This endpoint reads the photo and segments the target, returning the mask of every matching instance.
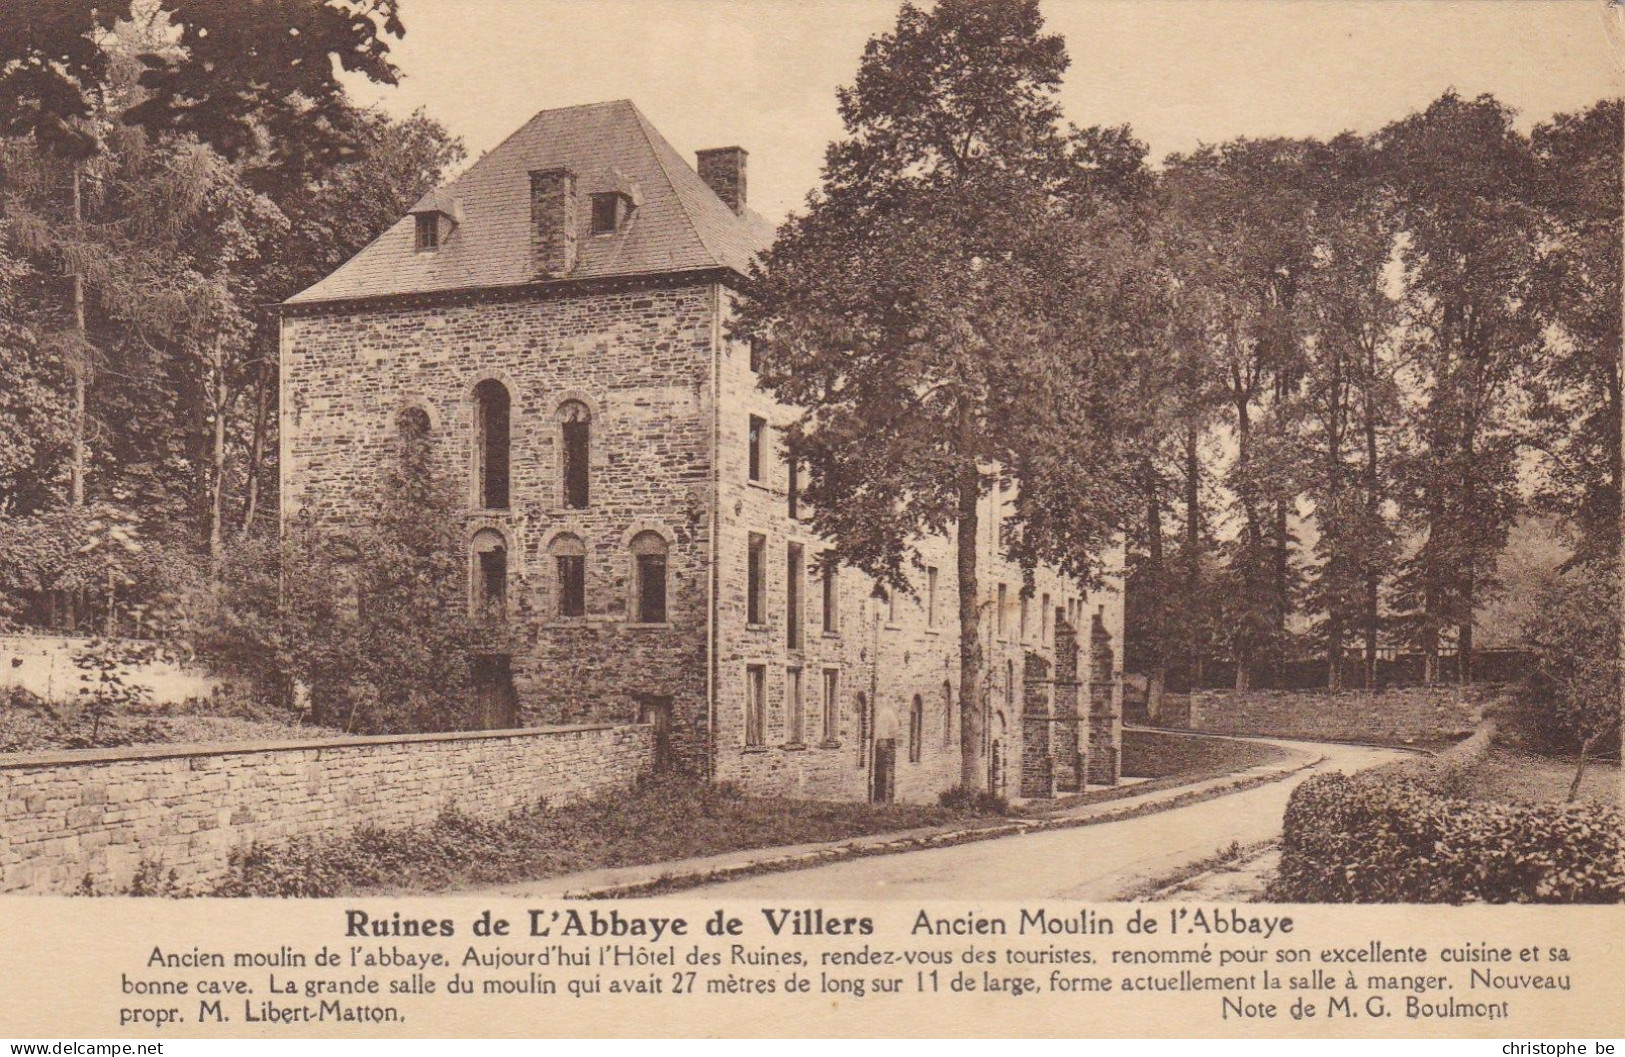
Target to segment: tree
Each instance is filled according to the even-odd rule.
[[[1056,92],[1068,60],[1060,37],[1045,33],[1036,0],[944,0],[929,12],[905,3],[893,30],[868,42],[854,85],[838,92],[846,135],[828,148],[821,187],[785,225],[754,276],[735,331],[759,349],[763,382],[783,402],[804,409],[787,439],[807,470],[814,529],[834,543],[832,559],[859,568],[896,590],[909,590],[903,566],[918,559],[913,541],[923,534],[953,534],[958,552],[962,782],[983,788],[980,617],[977,544],[980,501],[1001,476],[1020,483],[1016,522],[1005,535],[1025,561],[1062,555],[1070,572],[1086,574],[1123,512],[1082,480],[1111,463],[1109,435],[1094,416],[1108,402],[1106,377],[1120,353],[1110,342],[1083,349],[1101,328],[1088,318],[1097,306],[1081,275],[1104,277],[1092,296],[1106,296],[1122,283],[1112,239],[1079,237],[1088,214],[1068,193],[1080,177],[1073,150],[1092,155],[1089,143],[1070,143],[1060,130]],[[1057,438],[1078,462],[1066,473]],[[1077,378],[1078,386],[1056,386],[1057,378]]]
[[[1574,525],[1577,562],[1617,557],[1621,531],[1621,194],[1621,101],[1603,100],[1581,113],[1561,115],[1533,130],[1537,200],[1545,220],[1544,249],[1536,266],[1529,293],[1539,318],[1558,332],[1548,344],[1531,388],[1531,441],[1542,455],[1546,472],[1536,502]]]
[[[1241,527],[1226,543],[1228,589],[1220,596],[1228,615],[1220,625],[1236,663],[1236,688],[1245,689],[1256,664],[1283,659],[1289,618],[1296,606],[1297,582],[1291,558],[1291,518],[1299,490],[1297,433],[1298,395],[1303,376],[1301,289],[1311,260],[1305,222],[1310,208],[1302,174],[1307,145],[1297,140],[1242,140],[1170,159],[1164,176],[1165,194],[1177,224],[1189,230],[1187,247],[1179,256],[1187,304],[1209,350],[1205,362],[1214,392],[1220,394],[1234,454],[1223,477]]]
[[[1398,392],[1394,381],[1399,307],[1388,288],[1387,273],[1396,249],[1394,205],[1378,176],[1369,144],[1346,134],[1314,149],[1311,160],[1315,205],[1308,228],[1314,249],[1305,284],[1307,348],[1304,401],[1306,440],[1313,457],[1304,463],[1304,479],[1315,509],[1317,566],[1312,575],[1310,596],[1327,658],[1327,684],[1334,689],[1343,685],[1342,655],[1351,632],[1363,631],[1364,685],[1373,685],[1380,627],[1380,590],[1396,552],[1396,535],[1388,515],[1390,492],[1387,456],[1398,411]]]
[[[1407,383],[1421,397],[1409,410],[1410,453],[1396,468],[1403,481],[1400,497],[1422,541],[1403,566],[1397,593],[1412,640],[1427,657],[1427,679],[1436,679],[1442,632],[1453,629],[1463,678],[1470,678],[1475,606],[1495,588],[1494,565],[1520,504],[1515,480],[1520,427],[1513,403],[1519,377],[1536,358],[1540,334],[1527,291],[1540,227],[1529,196],[1532,157],[1526,140],[1513,129],[1513,113],[1488,95],[1469,101],[1448,92],[1424,111],[1388,126],[1377,137],[1387,181],[1394,191],[1401,228],[1400,257],[1404,269]]]
[[[101,42],[128,8],[128,0],[101,5],[27,0],[0,25],[0,136],[30,138],[42,151],[66,161],[71,168],[68,200],[73,228],[80,227],[83,164],[100,152],[100,136],[92,118],[110,59]],[[74,320],[71,328],[54,337],[72,374],[74,395],[71,410],[72,459],[69,490],[73,506],[83,505],[87,454],[85,442],[86,396],[92,350],[85,333],[83,279],[71,255],[63,255],[62,266],[69,279]]]
[[[50,524],[73,540],[111,515],[134,519],[147,547],[161,541],[167,553],[203,550],[218,564],[230,527],[242,534],[263,517],[261,494],[274,477],[277,323],[264,309],[321,277],[392,223],[462,155],[461,146],[421,113],[400,122],[347,105],[334,78],[331,48],[349,48],[366,22],[387,35],[392,17],[313,2],[271,4],[262,14],[289,19],[290,33],[252,61],[277,67],[256,73],[247,64],[217,63],[219,36],[266,31],[231,6],[143,2],[108,6],[51,5],[57,20],[30,30],[7,26],[0,44],[22,58],[0,68],[16,94],[0,103],[4,209],[0,219],[0,354],[9,382],[0,399],[0,511],[16,519],[67,504],[84,524]],[[257,79],[240,93],[230,85],[262,76],[286,87],[313,77],[330,87],[319,115],[298,96],[276,96],[258,116],[243,107],[265,87]],[[70,569],[39,566],[51,553],[11,541],[30,556],[28,571],[8,580],[65,584],[86,579]],[[112,619],[100,600],[114,595],[90,582],[91,596],[69,595],[51,607],[70,624],[81,624],[87,606]],[[121,604],[142,605],[174,584],[144,583],[116,592]],[[0,536],[46,529],[41,521],[0,521]],[[167,77],[189,86],[168,95],[141,82]],[[328,23],[336,14],[359,20],[339,35]],[[226,108],[194,131],[203,104]],[[80,58],[70,67],[48,58],[59,47]],[[379,54],[363,68],[388,77]],[[195,55],[180,46],[190,33],[201,43]],[[149,571],[183,564],[166,560],[144,566]],[[303,141],[282,150],[279,134]],[[208,89],[213,103],[188,94]]]
[[[502,650],[502,625],[474,628],[467,615],[467,574],[458,493],[431,444],[418,438],[403,441],[399,457],[381,472],[361,518],[345,522],[304,507],[281,540],[250,538],[229,549],[218,582],[199,585],[187,614],[196,651],[215,667],[248,677],[263,701],[285,701],[296,684],[306,688],[313,721],[361,734],[473,729],[482,721],[470,688],[469,648],[479,630],[483,646]]]
[[[147,96],[125,116],[128,121],[154,132],[182,133],[207,143],[231,161],[254,160],[266,186],[297,184],[353,157],[361,133],[339,71],[384,84],[396,84],[400,75],[390,59],[388,38],[405,35],[396,0],[252,0],[248,3],[222,4],[209,0],[156,0],[151,13],[176,33],[175,46],[144,51],[140,82]]]

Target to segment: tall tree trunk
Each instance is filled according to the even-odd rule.
[[[227,390],[223,361],[222,341],[218,332],[213,339],[210,369],[210,394],[209,403],[213,420],[212,427],[210,473],[209,554],[211,576],[217,573],[223,547],[223,517],[225,466],[225,443],[226,421],[230,400]]]
[[[1331,382],[1326,415],[1327,448],[1326,479],[1327,504],[1332,517],[1346,519],[1349,513],[1345,508],[1342,443],[1345,435],[1346,416],[1342,351],[1335,346],[1329,350]],[[1329,558],[1332,574],[1331,585],[1334,589],[1326,594],[1327,616],[1327,687],[1333,691],[1343,687],[1343,658],[1347,577],[1351,569],[1348,536],[1344,533],[1336,537],[1336,550]]]
[[[72,456],[70,475],[71,506],[78,507],[84,506],[87,457],[86,434],[87,423],[88,347],[83,276],[75,266],[70,272],[71,293],[74,324],[75,351],[72,360],[74,395],[71,414]],[[75,161],[72,172],[71,209],[76,237],[82,237],[82,162]]]
[[[269,423],[269,415],[272,372],[262,369],[258,374],[256,385],[256,399],[255,416],[246,471],[246,494],[239,536],[245,539],[250,535],[257,512],[259,489],[259,481]]]
[[[1424,590],[1424,600],[1423,619],[1420,634],[1420,644],[1423,655],[1423,683],[1432,686],[1439,681],[1439,623],[1438,615],[1440,602],[1436,582],[1437,571],[1434,567],[1436,560],[1430,556],[1425,559],[1424,575],[1427,580]],[[1430,538],[1434,530],[1430,528]]]
[[[1201,536],[1199,430],[1195,425],[1189,425],[1185,434],[1185,541],[1184,545],[1185,597],[1188,631],[1187,690],[1198,689],[1203,681],[1204,654],[1202,638],[1202,626],[1205,614],[1201,593],[1201,563],[1200,546]]]
[[[1278,644],[1286,641],[1287,622],[1292,609],[1290,581],[1289,526],[1288,499],[1278,498],[1275,505],[1272,573],[1273,600],[1272,627]],[[1277,688],[1285,688],[1284,651],[1278,646],[1271,650]]]
[[[985,725],[981,699],[982,650],[980,640],[980,604],[978,574],[979,503],[981,495],[981,474],[974,461],[976,425],[967,402],[961,399],[958,411],[958,427],[962,464],[959,470],[956,535],[960,641],[961,782],[966,789],[989,789],[983,749]]]
[[[1240,486],[1237,490],[1244,512],[1242,570],[1245,610],[1237,627],[1233,656],[1235,667],[1233,689],[1244,692],[1250,688],[1250,669],[1253,659],[1253,637],[1262,620],[1255,610],[1264,594],[1261,581],[1263,577],[1264,528],[1257,497],[1250,482],[1251,447],[1250,399],[1239,390],[1233,390],[1237,424],[1237,445],[1236,468]]]
[[[1470,565],[1465,571],[1463,593],[1464,616],[1458,624],[1457,635],[1458,640],[1457,681],[1464,684],[1472,680],[1473,629],[1476,587],[1475,571]]]
[[[84,507],[86,496],[86,479],[88,459],[87,444],[89,349],[85,304],[84,278],[76,265],[69,265],[69,274],[73,319],[73,350],[69,360],[74,389],[70,415],[71,451],[70,472],[70,505],[75,509]],[[75,161],[72,168],[71,211],[75,238],[82,238],[82,162]],[[66,625],[77,631],[84,608],[83,590],[60,592]]]
[[[1153,599],[1151,618],[1152,643],[1147,691],[1147,710],[1153,716],[1160,713],[1165,685],[1170,648],[1168,632],[1169,599],[1164,564],[1163,533],[1160,503],[1160,489],[1151,460],[1147,458],[1142,472],[1147,504],[1147,565]]]
[[[1374,342],[1368,346],[1364,401],[1365,464],[1364,477],[1367,525],[1365,535],[1368,549],[1364,555],[1365,588],[1364,609],[1365,684],[1367,689],[1375,689],[1379,632],[1379,600],[1381,571],[1375,556],[1369,549],[1381,515],[1379,492],[1378,441],[1375,403],[1376,371],[1376,347]]]

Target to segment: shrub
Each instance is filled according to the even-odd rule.
[[[1011,815],[1011,807],[1006,798],[980,788],[962,785],[957,785],[939,794],[939,806],[963,815]]]
[[[1595,754],[1618,748],[1621,724],[1620,623],[1619,576],[1611,563],[1579,564],[1547,583],[1537,595],[1535,613],[1525,623],[1523,632],[1540,657],[1526,689],[1537,716],[1532,726],[1538,738],[1577,750],[1576,769],[1569,793],[1570,802],[1577,797],[1588,761]]]
[[[1268,894],[1272,900],[1292,902],[1531,903],[1601,903],[1625,901],[1625,840],[1619,810],[1594,805],[1504,804],[1465,800],[1444,795],[1426,778],[1392,774],[1318,775],[1302,783],[1292,794],[1285,817],[1280,871]]]

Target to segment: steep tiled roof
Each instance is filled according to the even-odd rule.
[[[518,285],[540,278],[530,250],[530,171],[568,168],[576,174],[580,198],[577,264],[568,279],[614,278],[722,268],[746,272],[755,253],[772,241],[773,227],[753,211],[739,216],[723,203],[629,100],[542,111],[449,184],[430,193],[415,208],[443,209],[453,201],[461,213],[460,222],[435,252],[416,252],[413,216],[404,217],[332,274],[288,300],[292,304]],[[639,204],[620,232],[590,235],[590,195],[596,192],[634,190]]]

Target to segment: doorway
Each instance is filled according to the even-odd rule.
[[[639,695],[638,722],[652,726],[653,753],[652,764],[653,773],[660,774],[671,773],[675,763],[671,744],[673,716],[672,698],[668,696]]]
[[[512,676],[510,656],[504,654],[475,654],[470,662],[473,685],[475,717],[480,729],[510,729],[519,726],[518,699]]]
[[[876,739],[874,747],[874,763],[872,775],[871,801],[875,803],[892,803],[895,797],[896,738]]]

